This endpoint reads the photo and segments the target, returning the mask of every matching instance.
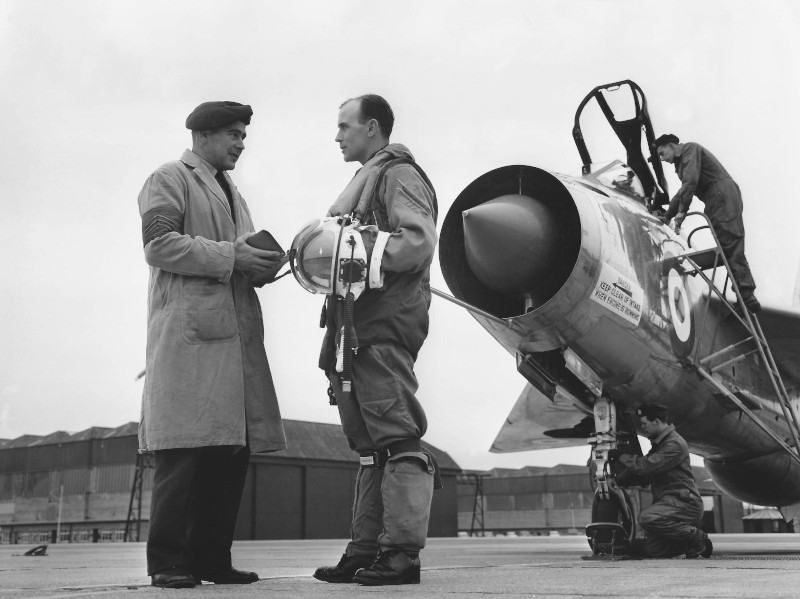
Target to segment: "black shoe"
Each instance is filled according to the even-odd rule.
[[[391,551],[380,554],[370,566],[358,570],[352,580],[358,584],[372,586],[389,585],[420,584],[420,561],[418,557],[412,557],[401,551]]]
[[[750,295],[742,298],[746,307],[751,313],[756,313],[761,311],[761,304],[754,295]]]
[[[685,557],[688,559],[693,559],[701,557],[704,558],[709,558],[713,551],[713,545],[710,539],[704,534],[703,538],[699,539],[693,547],[686,551]]]
[[[194,588],[198,583],[192,575],[186,570],[178,568],[168,570],[151,575],[151,585],[155,587],[166,588]]]
[[[194,577],[198,582],[203,581],[212,582],[216,584],[250,584],[258,581],[260,577],[254,572],[244,571],[238,570],[232,567],[227,568],[209,569],[194,572]]]
[[[325,582],[334,583],[349,583],[353,582],[353,576],[358,570],[368,566],[376,559],[372,556],[348,556],[344,553],[336,566],[318,568],[313,575],[314,578]]]
[[[713,549],[713,545],[710,539],[706,538],[705,541],[705,546],[703,550],[700,555],[704,558],[708,558],[712,555]]]

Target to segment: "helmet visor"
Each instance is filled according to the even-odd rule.
[[[294,274],[298,282],[307,290],[313,293],[330,294],[334,290],[333,266],[340,227],[333,219],[316,219],[302,228],[293,241],[292,248],[296,263]]]

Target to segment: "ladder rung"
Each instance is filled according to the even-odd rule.
[[[690,259],[702,270],[706,270],[719,265],[720,263],[718,258],[719,254],[717,248],[710,248],[708,249],[684,254],[681,256]]]
[[[705,366],[708,362],[724,354],[729,353],[741,345],[754,340],[752,336],[727,346],[703,358],[699,362],[700,364]],[[740,355],[743,357],[750,354],[757,350],[751,350]]]

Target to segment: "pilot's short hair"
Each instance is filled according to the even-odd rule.
[[[374,119],[376,120],[384,136],[388,139],[392,133],[394,122],[394,114],[388,102],[381,96],[374,94],[366,94],[344,101],[340,108],[351,101],[355,101],[359,102],[361,116],[360,123],[364,123],[369,120]]]
[[[664,404],[642,404],[637,410],[637,414],[641,417],[646,417],[648,420],[653,421],[657,419],[670,424],[668,409]]]
[[[676,135],[669,133],[671,134],[664,134],[657,138],[653,143],[653,147],[657,149],[659,147],[664,146],[671,143],[678,144],[680,143],[679,139]]]

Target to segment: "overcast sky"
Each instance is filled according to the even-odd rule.
[[[0,265],[0,439],[138,421],[143,381],[134,378],[144,365],[148,269],[143,256],[137,196],[145,179],[158,165],[177,158],[192,143],[183,121],[196,105],[206,100],[234,100],[254,107],[245,152],[231,176],[249,204],[257,228],[268,228],[285,247],[306,221],[323,215],[358,166],[344,163],[334,141],[338,105],[347,98],[371,91],[386,96],[397,118],[393,140],[407,145],[436,185],[441,221],[460,190],[484,172],[508,164],[527,164],[573,175],[581,170],[570,132],[577,104],[594,86],[629,78],[644,88],[657,134],[671,132],[709,147],[743,188],[748,256],[763,304],[790,306],[800,257],[800,202],[796,191],[800,103],[800,20],[795,3],[779,1],[444,1],[219,1],[0,0],[0,201],[3,207]],[[524,385],[512,358],[465,312],[434,297],[430,335],[418,360],[419,396],[429,416],[428,441],[446,451],[465,469],[586,462],[588,448],[496,455],[487,451]],[[266,344],[284,418],[338,423],[336,409],[327,405],[325,377],[317,368],[321,298],[304,291],[290,276],[259,291],[265,316]],[[432,285],[447,292],[437,259],[432,269]],[[678,182],[667,165],[673,193]]]

